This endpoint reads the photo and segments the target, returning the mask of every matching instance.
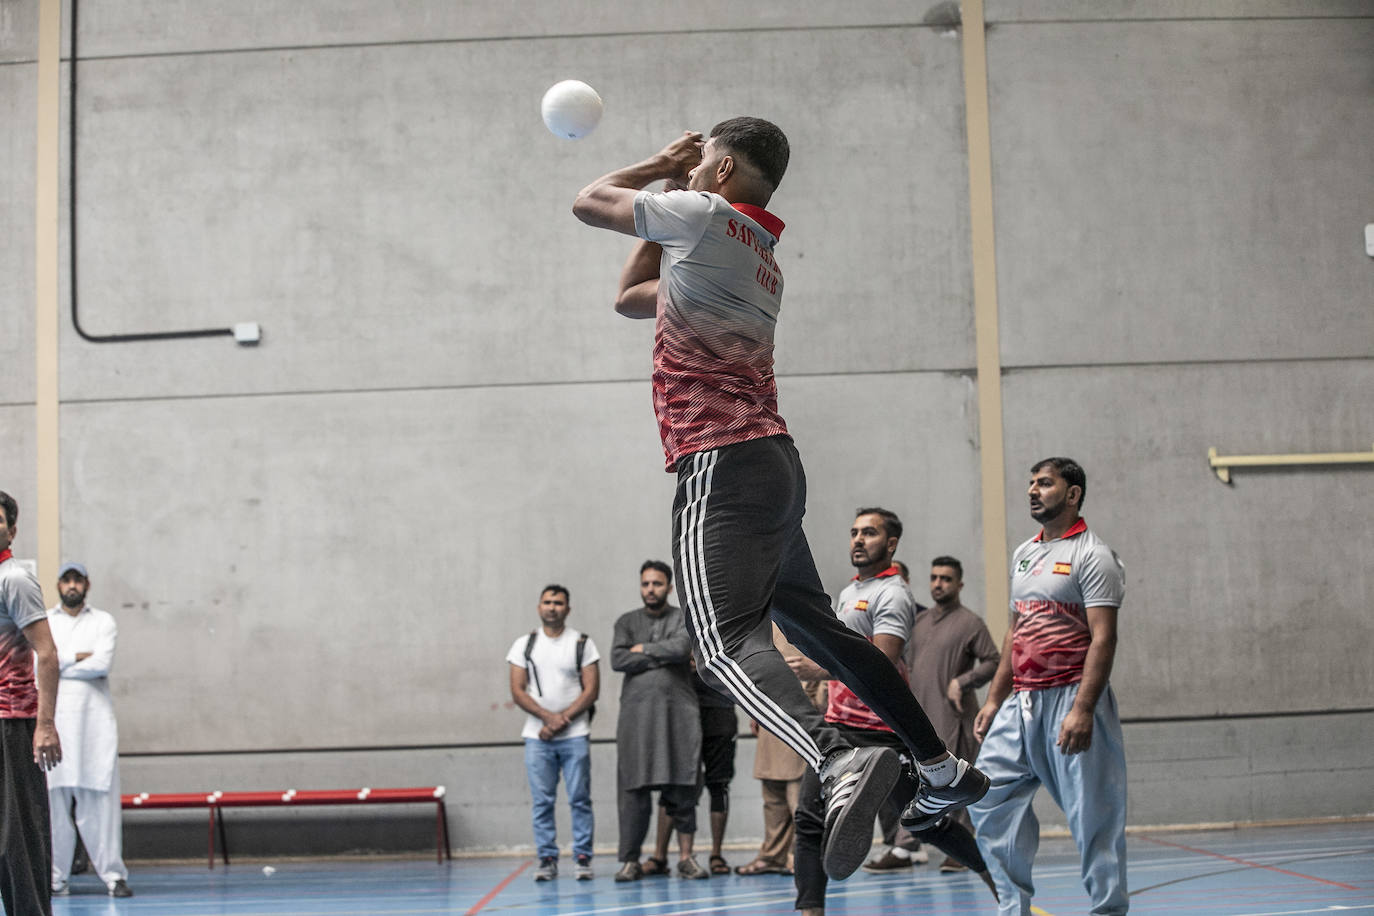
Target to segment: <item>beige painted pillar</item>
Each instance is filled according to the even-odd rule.
[[[61,69],[61,0],[40,0],[39,28],[36,169],[36,344],[35,355],[36,383],[36,506],[21,513],[21,519],[28,518],[27,530],[36,533],[36,541],[29,541],[31,549],[36,549],[39,579],[49,599],[53,599],[60,554],[59,433],[58,416],[58,349],[59,319],[58,280]]]
[[[1005,460],[1002,421],[1001,373],[991,170],[989,112],[983,0],[962,0],[962,31],[972,243],[973,294],[974,298],[984,570],[987,607],[984,613],[991,633],[999,646],[1008,626],[1008,549],[1006,538]]]

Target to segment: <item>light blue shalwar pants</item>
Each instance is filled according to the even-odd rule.
[[[1091,914],[1125,914],[1128,910],[1125,835],[1126,801],[1126,771],[1122,733],[1114,694],[1108,686],[1100,696],[1094,713],[1093,737],[1088,751],[1066,756],[1056,746],[1060,726],[1078,694],[1078,684],[1014,693],[1001,705],[981,747],[976,766],[991,780],[990,790],[982,800],[969,808],[980,845],[1001,898],[999,913],[1005,916],[1030,916],[1033,892],[1032,867],[1039,841],[1039,823],[1031,805],[1037,788],[1043,784],[1065,814],[1080,854],[1083,883],[1091,901]]]

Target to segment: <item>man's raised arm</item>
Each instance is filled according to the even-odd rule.
[[[690,171],[701,163],[704,140],[700,132],[688,131],[655,155],[641,162],[607,174],[581,189],[573,205],[573,213],[581,221],[594,227],[609,229],[629,235],[636,235],[634,216],[634,196],[649,183],[658,179],[674,179],[685,184]]]

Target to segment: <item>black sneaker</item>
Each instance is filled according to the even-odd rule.
[[[980,800],[987,792],[990,786],[988,778],[965,760],[959,759],[956,765],[956,774],[953,781],[947,786],[933,787],[923,780],[915,796],[902,813],[900,820],[902,826],[913,833],[934,825],[946,814],[964,808]]]
[[[534,880],[538,882],[548,881],[556,879],[558,875],[558,860],[554,857],[545,857],[540,859],[540,864],[534,873]]]
[[[822,800],[825,808],[824,851],[823,865],[827,874],[833,880],[843,880],[860,867],[869,851],[872,842],[874,818],[898,778],[901,766],[897,752],[885,747],[862,747],[833,752],[823,762],[820,773]]]
[[[128,898],[134,895],[124,879],[117,879],[109,888],[108,892],[110,897],[121,898]]]
[[[591,857],[586,855],[576,856],[576,863],[575,876],[577,881],[587,881],[594,879],[594,873],[591,863]]]
[[[625,861],[614,877],[615,883],[623,883],[639,881],[642,876],[642,870],[640,864],[636,861]]]

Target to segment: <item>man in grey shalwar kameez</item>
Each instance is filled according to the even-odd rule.
[[[622,864],[616,882],[637,881],[644,873],[639,861],[653,810],[651,792],[656,789],[678,832],[681,856],[677,871],[685,878],[705,878],[710,874],[691,856],[696,824],[696,786],[701,740],[698,706],[690,664],[692,645],[682,610],[666,602],[671,588],[671,568],[659,561],[647,561],[640,570],[642,606],[621,616],[615,623],[611,667],[624,674],[617,731],[618,775],[619,860]]]

